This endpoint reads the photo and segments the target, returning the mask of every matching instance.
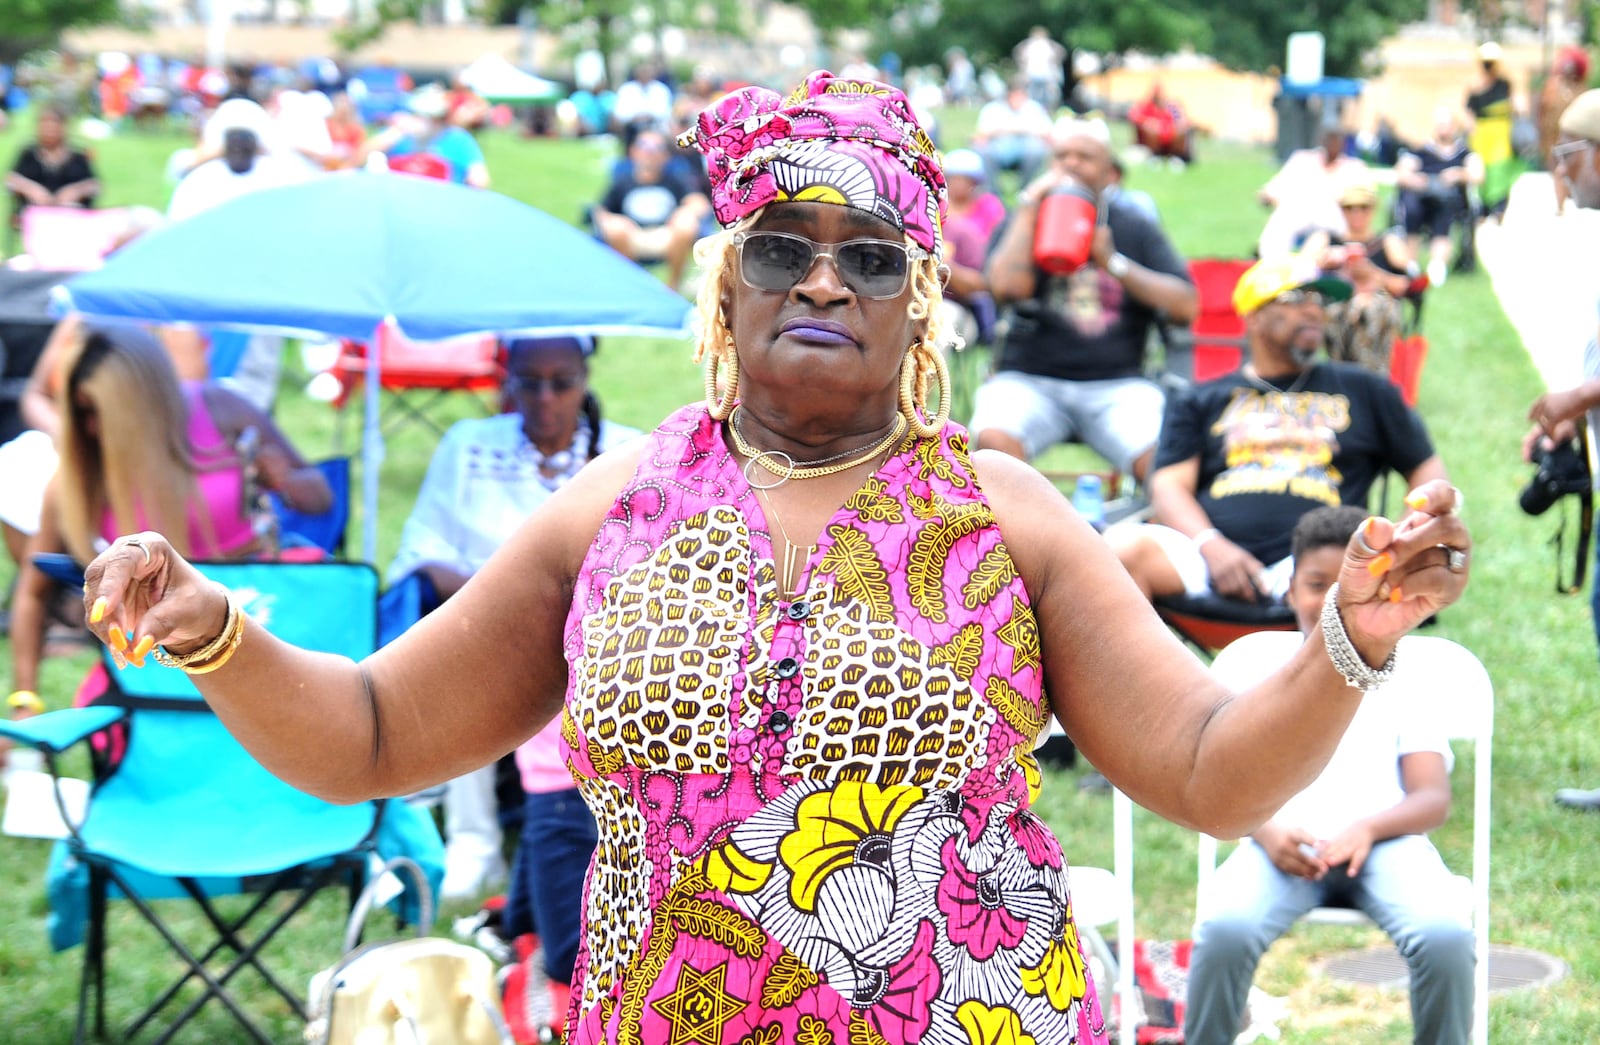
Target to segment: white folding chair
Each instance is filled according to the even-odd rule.
[[[1134,971],[1133,836],[1133,801],[1119,789],[1113,789],[1113,869],[1074,865],[1068,871],[1074,917],[1086,945],[1114,979],[1114,993],[1121,999],[1117,1045],[1136,1045],[1136,1031],[1142,1008],[1137,999]],[[1117,926],[1117,950],[1113,955],[1099,928],[1113,923]],[[1049,734],[1065,735],[1062,727],[1052,717],[1049,730],[1040,734],[1040,744]],[[1102,1006],[1110,1006],[1110,995],[1102,995]]]
[[[1434,691],[1426,695],[1452,740],[1472,740],[1474,771],[1472,875],[1454,877],[1461,891],[1463,908],[1470,904],[1476,954],[1472,1040],[1475,1045],[1488,1045],[1489,886],[1490,872],[1492,753],[1494,702],[1493,683],[1483,665],[1471,651],[1453,641],[1439,637],[1411,635],[1401,639],[1396,662],[1403,663],[1408,677],[1429,679]],[[1258,633],[1239,640],[1220,652],[1211,669],[1225,678],[1250,660],[1261,656],[1268,644],[1284,642],[1287,636],[1274,633]],[[1217,866],[1217,839],[1201,833],[1198,844],[1196,910]],[[1327,924],[1372,925],[1371,921],[1362,911],[1340,907],[1317,907],[1306,915],[1304,921]],[[1367,699],[1382,699],[1381,692]]]

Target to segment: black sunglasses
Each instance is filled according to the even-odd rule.
[[[735,234],[733,241],[739,252],[739,268],[742,281],[754,289],[787,293],[807,274],[818,257],[831,257],[844,285],[859,296],[874,299],[895,298],[906,289],[911,261],[927,257],[922,248],[885,240],[858,239],[830,245],[819,244],[803,236],[782,232],[748,231]]]
[[[504,383],[505,393],[513,395],[523,393],[537,395],[546,390],[559,395],[579,388],[584,382],[584,376],[575,374],[558,375],[550,377],[524,377],[514,374],[507,374]]]

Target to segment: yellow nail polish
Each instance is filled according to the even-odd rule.
[[[91,624],[97,624],[103,619],[109,602],[105,596],[100,596],[95,601],[92,606],[89,619]]]
[[[1380,577],[1386,573],[1393,564],[1393,556],[1385,551],[1370,561],[1367,567],[1371,576]]]
[[[143,661],[152,649],[155,643],[152,637],[148,635],[140,640],[131,652],[130,657],[140,666],[142,666]]]
[[[112,648],[119,653],[127,649],[128,641],[125,635],[119,626],[113,625],[109,630],[109,642]]]
[[[1427,503],[1427,499],[1426,495],[1420,492],[1413,492],[1407,496],[1404,503],[1409,507],[1413,509],[1420,509]]]
[[[1402,600],[1403,596],[1401,588],[1396,587],[1391,590],[1388,598],[1391,603],[1397,604]]]

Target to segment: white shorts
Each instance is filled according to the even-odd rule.
[[[1142,524],[1139,532],[1157,543],[1180,577],[1187,595],[1194,596],[1212,593],[1208,564],[1190,538],[1179,531],[1159,524]],[[1292,555],[1265,566],[1264,579],[1265,592],[1275,602],[1282,602],[1287,592],[1293,571]]]
[[[28,429],[0,447],[0,474],[6,478],[0,485],[0,521],[29,536],[35,535],[39,528],[44,489],[57,470],[58,459],[51,437],[42,431]]]
[[[1133,462],[1156,446],[1166,398],[1158,385],[1144,378],[1073,381],[1013,371],[1000,371],[977,388],[972,422],[968,427],[976,440],[986,428],[1004,431],[1019,440],[1030,460],[1057,443],[1081,440],[1122,472],[1130,472]]]

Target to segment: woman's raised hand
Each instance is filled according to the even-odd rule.
[[[1471,537],[1459,513],[1464,499],[1459,490],[1444,480],[1432,480],[1411,491],[1406,498],[1407,513],[1396,523],[1378,516],[1367,519],[1349,542],[1339,581],[1339,609],[1352,640],[1359,649],[1366,641],[1374,645],[1390,645],[1438,611],[1457,600],[1465,589],[1470,569]]]
[[[176,552],[165,538],[153,531],[118,538],[86,567],[84,592],[86,619],[96,635],[109,646],[120,667],[125,660],[139,667],[157,644],[176,654],[202,647],[221,633],[228,619],[228,599],[219,585],[202,574]]]

